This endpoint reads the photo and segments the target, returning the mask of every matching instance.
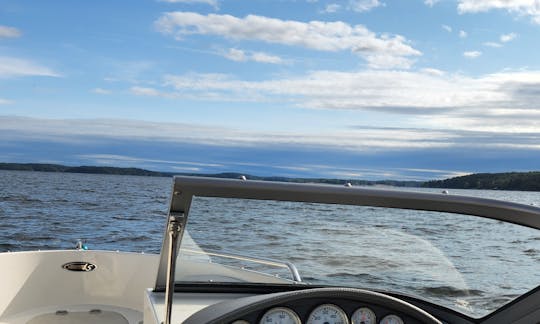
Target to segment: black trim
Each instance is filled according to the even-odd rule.
[[[518,303],[532,295],[540,291],[540,286],[537,286],[537,287],[530,291],[520,296],[506,304],[489,314],[479,319],[479,323],[489,319],[490,318],[501,312],[502,312]]]

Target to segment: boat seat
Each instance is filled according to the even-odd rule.
[[[31,319],[27,324],[68,324],[92,324],[96,323],[111,324],[129,324],[128,320],[121,314],[117,312],[95,309],[88,311],[75,311],[71,312],[65,311],[57,311],[54,313],[41,314]]]

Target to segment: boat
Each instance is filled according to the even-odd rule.
[[[0,253],[0,323],[127,323],[131,324],[206,323],[252,324],[259,323],[338,323],[342,324],[459,323],[538,323],[540,319],[540,283],[529,280],[521,287],[523,276],[540,272],[540,261],[531,249],[529,261],[517,262],[497,259],[506,267],[474,259],[490,248],[481,241],[489,226],[508,234],[508,239],[540,244],[540,207],[494,200],[436,193],[376,189],[359,187],[178,176],[174,179],[160,254],[91,250],[80,242],[71,250],[8,252]],[[261,231],[247,233],[255,237],[254,242],[239,241],[246,251],[224,251],[237,233],[239,237],[253,225]],[[471,277],[471,268],[456,263],[468,260],[478,264],[481,271],[492,271],[496,275],[487,279],[488,287],[480,293],[474,286],[484,287],[483,276]],[[203,231],[190,226],[213,210],[208,207],[212,198],[219,213]],[[425,226],[428,221],[440,225],[443,231],[434,234],[435,243],[413,233],[431,233]],[[246,229],[227,227],[227,218],[233,218],[247,211]],[[284,221],[283,234],[265,232],[265,224]],[[459,236],[459,227],[470,221],[478,231],[462,230],[470,242]],[[457,238],[453,251],[447,251],[442,237]],[[218,238],[216,246],[198,244],[196,238]],[[315,228],[302,232],[292,230],[294,224]],[[346,247],[336,238],[340,235],[347,236],[351,245]],[[247,250],[258,242],[262,244],[255,254]],[[277,250],[276,244],[286,243],[286,249]],[[403,217],[410,217],[413,221],[405,224]],[[487,256],[489,262],[494,262],[496,256]],[[459,253],[465,254],[463,258],[453,259]],[[396,217],[382,216],[386,211]],[[328,270],[327,274],[318,278],[319,273]],[[293,216],[295,212],[301,213],[303,218]],[[468,245],[471,250],[459,250]]]

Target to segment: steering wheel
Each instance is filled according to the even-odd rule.
[[[384,294],[361,289],[349,288],[338,288],[316,288],[268,294],[246,297],[218,303],[207,307],[193,314],[182,323],[187,324],[198,324],[202,323],[215,324],[230,323],[245,316],[250,313],[263,310],[272,307],[309,298],[322,298],[330,301],[333,299],[345,299],[362,303],[367,303],[379,305],[407,315],[415,319],[424,324],[442,324],[439,320],[423,310],[411,304],[397,298]]]

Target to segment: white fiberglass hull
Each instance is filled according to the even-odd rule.
[[[79,319],[83,323],[93,316],[120,323],[119,319],[124,318],[129,323],[139,323],[143,318],[143,305],[145,290],[154,286],[158,264],[158,255],[105,251],[64,250],[56,251],[14,252],[0,253],[0,286],[2,290],[0,297],[0,323],[45,323],[56,318],[56,322]],[[96,266],[92,271],[71,271],[64,269],[63,265],[72,262],[87,262]]]

